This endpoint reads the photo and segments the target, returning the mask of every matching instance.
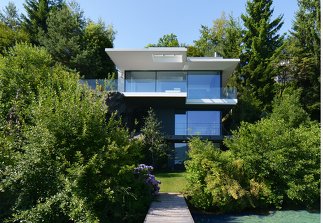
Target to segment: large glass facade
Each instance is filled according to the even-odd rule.
[[[220,72],[216,71],[189,71],[188,74],[188,99],[213,99],[220,98],[221,96],[221,77]]]
[[[187,86],[186,77],[186,72],[178,72],[174,71],[170,72],[166,71],[158,71],[157,74],[157,87],[156,91],[159,92],[186,92],[186,84]]]
[[[175,135],[221,135],[221,112],[219,111],[187,111],[184,113],[176,113],[175,116]]]
[[[221,72],[219,71],[127,71],[125,81],[125,92],[187,92],[187,99],[209,99],[230,98],[235,98],[237,94],[232,94],[232,90],[228,89],[221,89]]]
[[[156,90],[156,85],[155,81],[156,77],[156,73],[155,72],[143,71],[134,71],[130,72],[127,72],[126,75],[126,92],[155,92]]]

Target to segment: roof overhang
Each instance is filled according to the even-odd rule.
[[[105,50],[116,66],[119,71],[123,72],[129,70],[184,70],[218,70],[222,71],[222,82],[223,86],[225,86],[229,77],[233,72],[240,60],[238,59],[224,59],[221,57],[187,57],[187,49],[184,47],[149,47],[151,48],[137,49],[122,49],[106,48]]]

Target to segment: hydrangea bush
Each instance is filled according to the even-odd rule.
[[[141,164],[137,166],[139,167],[134,168],[134,174],[137,175],[139,176],[137,177],[143,177],[144,180],[146,184],[150,186],[152,189],[152,195],[156,195],[158,194],[160,189],[159,184],[161,184],[161,182],[157,180],[156,179],[152,172],[154,168],[151,166],[143,164]]]

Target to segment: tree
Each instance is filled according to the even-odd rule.
[[[50,11],[61,8],[64,5],[63,0],[26,0],[26,3],[24,3],[24,7],[26,11],[27,15],[22,15],[23,23],[24,28],[30,36],[31,38],[31,42],[34,44],[39,44],[38,38],[39,32],[40,31],[47,32],[47,20]]]
[[[51,12],[47,20],[46,26],[47,31],[43,30],[40,31],[40,36],[39,40],[40,44],[44,46],[52,56],[55,61],[59,62],[68,67],[72,69],[76,69],[78,64],[77,60],[77,56],[81,53],[82,49],[82,41],[83,29],[85,22],[81,12],[70,7],[65,4],[60,10],[56,10]]]
[[[162,37],[159,39],[157,44],[148,44],[147,47],[179,47],[180,45],[176,35],[172,33],[171,34],[167,34]]]
[[[115,67],[112,61],[106,53],[104,48],[113,48],[113,44],[115,33],[112,26],[107,27],[101,19],[98,23],[91,21],[88,22],[83,33],[82,42],[82,51],[75,57],[76,63],[76,67],[78,71],[80,71],[81,76],[85,76],[87,78],[108,78],[109,74],[115,73]]]
[[[299,8],[296,14],[295,20],[292,27],[291,36],[289,40],[289,48],[290,56],[288,60],[292,69],[291,75],[294,82],[298,87],[302,89],[302,102],[303,106],[311,115],[312,119],[320,120],[320,84],[321,82],[320,77],[321,71],[320,66],[321,44],[320,46],[321,36],[320,5],[320,0],[299,0],[298,2]]]
[[[3,9],[3,12],[0,12],[0,54],[5,54],[8,48],[13,46],[17,43],[23,42],[27,42],[29,41],[29,37],[27,33],[21,29],[21,20],[16,7],[14,3],[13,2],[9,2],[7,6]]]
[[[20,27],[21,23],[21,20],[17,10],[16,5],[12,2],[10,1],[3,11],[4,12],[0,12],[0,21],[4,23],[5,25],[14,30]]]
[[[194,48],[196,48],[199,53],[197,53],[197,56],[214,56],[215,51],[222,56],[228,58],[239,58],[241,51],[242,28],[238,20],[234,19],[230,14],[229,19],[223,12],[221,17],[213,21],[213,25],[211,28],[202,25],[200,31],[201,35],[199,40],[194,41]]]
[[[152,109],[150,109],[147,116],[144,120],[144,125],[141,130],[141,131],[143,135],[143,141],[146,155],[146,162],[147,162],[156,168],[160,168],[167,160],[169,153],[167,150],[168,149],[166,144],[165,141],[164,137],[161,132],[161,124],[158,120],[156,116],[156,115]]]
[[[276,50],[278,48],[283,44],[283,37],[277,34],[283,23],[281,15],[271,21],[273,13],[272,4],[272,0],[247,0],[246,14],[241,15],[245,27],[243,39],[243,53],[240,58],[241,60],[241,71],[236,76],[238,91],[242,94],[246,91],[250,92],[252,97],[255,100],[260,102],[259,107],[262,112],[269,112],[274,95],[274,79],[275,73],[272,72],[272,68],[270,65],[270,61]],[[254,114],[256,118],[260,118],[260,114]]]
[[[25,42],[29,42],[29,37],[27,33],[23,30],[21,28],[17,28],[13,29],[8,26],[2,22],[0,22],[0,54],[4,55],[9,48],[14,46],[17,43]]]
[[[82,12],[76,3],[73,5],[64,5],[61,9],[50,12],[50,14],[47,20],[47,32],[40,31],[39,43],[45,47],[55,60],[72,69],[76,69],[82,77],[89,78],[108,78],[115,70],[115,66],[109,57],[105,52],[105,48],[112,48],[115,34],[112,26],[107,27],[101,20],[97,23],[90,21],[86,22]]]

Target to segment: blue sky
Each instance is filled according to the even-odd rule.
[[[200,35],[199,30],[202,25],[211,26],[213,21],[221,16],[221,13],[231,14],[236,18],[245,12],[246,0],[151,0],[77,0],[86,17],[96,21],[100,18],[108,25],[111,24],[117,32],[114,44],[115,48],[141,48],[150,43],[157,43],[158,39],[165,34],[173,33],[176,34],[180,43],[192,44],[194,40],[198,39]],[[297,0],[274,0],[273,3],[275,17],[281,14],[284,14],[284,24],[280,33],[287,32],[291,29],[292,22],[297,8]],[[20,12],[24,12],[22,5],[25,0],[13,0]],[[9,0],[0,0],[0,7],[2,8],[7,4]]]

